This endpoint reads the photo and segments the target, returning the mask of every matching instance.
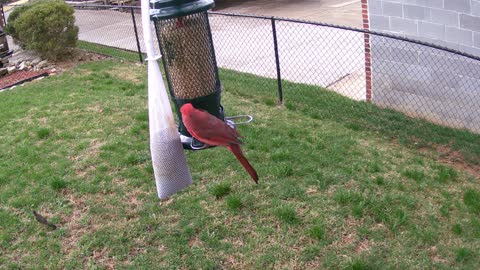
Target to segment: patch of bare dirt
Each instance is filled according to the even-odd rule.
[[[337,241],[337,244],[340,246],[346,246],[350,245],[354,242],[356,235],[353,233],[344,233],[342,237]]]
[[[132,211],[131,212],[131,217],[134,213],[136,217],[137,216],[136,212],[137,213],[139,209],[144,203],[145,202],[140,199],[139,200],[139,196],[144,195],[148,195],[148,192],[140,190],[140,189],[129,186],[125,179],[119,178],[115,178],[112,180],[112,184],[125,190],[124,197],[124,201],[128,206],[128,210]],[[169,203],[170,203],[174,200],[169,199]]]
[[[469,162],[465,161],[463,155],[458,151],[456,151],[447,146],[441,145],[433,146],[433,150],[438,154],[438,158],[437,158],[439,162],[445,165],[453,168],[460,171],[464,171],[476,179],[480,179],[480,165],[473,164]],[[432,150],[429,148],[420,148],[419,151],[423,153],[428,153]]]
[[[356,244],[355,251],[357,254],[364,252],[364,251],[368,251],[370,248],[371,244],[368,239],[364,239],[360,241]]]
[[[312,261],[308,262],[304,265],[306,269],[321,269],[322,263],[320,261],[316,260],[314,261]]]
[[[192,236],[189,240],[188,242],[188,246],[191,248],[193,247],[197,247],[197,248],[202,246],[202,242],[199,240],[198,240],[196,236]]]
[[[349,246],[353,244],[356,240],[357,236],[355,232],[357,227],[360,223],[359,221],[349,216],[345,220],[343,228],[342,227],[343,232],[341,237],[336,241],[331,244],[333,246],[340,247]]]
[[[372,227],[370,228],[373,230],[379,230],[388,231],[387,227],[383,224],[382,223],[378,223],[376,224]]]
[[[222,265],[227,268],[230,269],[240,269],[245,268],[245,265],[244,265],[237,260],[236,260],[235,256],[231,255],[229,255],[223,260]]]
[[[86,111],[90,112],[101,113],[103,112],[103,108],[101,104],[99,103],[95,103],[95,104],[90,106],[86,108]]]
[[[124,229],[132,222],[138,222],[138,209],[143,203],[139,195],[146,193],[139,189],[129,187],[126,179],[116,178],[111,181],[118,188],[123,190],[125,199],[122,203],[122,208],[126,214],[126,223],[123,218],[120,222],[115,212],[117,206],[111,203],[113,197],[118,195],[110,190],[104,190],[95,194],[82,195],[76,194],[66,189],[62,191],[62,196],[68,203],[72,207],[71,212],[60,217],[61,221],[58,225],[65,229],[65,234],[61,240],[62,253],[67,257],[74,256],[78,253],[78,247],[76,243],[83,237],[103,228],[118,228]],[[89,254],[84,254],[84,264],[95,263],[107,269],[115,269],[121,261],[116,258],[111,256],[109,247],[95,249]],[[98,141],[94,140],[81,154],[91,154],[95,155],[100,145]],[[89,211],[89,205],[93,205],[100,206],[107,211],[99,216],[92,215]],[[135,247],[130,250],[130,254],[139,254],[145,251]],[[143,246],[144,244],[142,239],[136,239],[137,246]],[[193,241],[192,245],[201,245],[201,242]],[[159,249],[166,249],[162,245]]]
[[[110,57],[82,50],[76,50],[73,54],[71,58],[63,61],[59,61],[54,63],[57,72],[60,72],[70,68],[80,63],[87,62],[102,60],[109,58]]]
[[[82,235],[91,230],[88,224],[84,226],[81,221],[88,209],[86,206],[84,198],[75,196],[75,195],[66,191],[65,192],[64,196],[73,207],[71,215],[64,217],[62,226],[67,228],[65,237],[62,240],[62,249],[65,254],[70,254],[73,249],[75,248],[75,244]]]
[[[431,145],[419,148],[416,150],[425,155],[430,156],[433,154],[438,161],[444,165],[445,165],[460,171],[464,171],[475,179],[480,180],[480,165],[476,164],[466,161],[462,154],[458,151],[452,149],[448,146],[444,145]],[[393,141],[394,144],[398,145],[398,141],[394,140]],[[417,144],[416,139],[412,138],[415,144]]]
[[[309,196],[315,196],[318,192],[317,188],[314,186],[309,186],[305,192],[306,195]]]
[[[99,149],[103,144],[97,140],[92,140],[90,143],[89,147],[77,155],[75,156],[70,157],[71,160],[75,162],[75,174],[80,177],[84,176],[88,173],[92,171],[96,168],[94,165],[81,165],[82,161],[87,159],[96,157],[99,153]]]
[[[229,242],[232,244],[236,247],[241,247],[245,244],[244,243],[243,239],[239,238],[234,238]]]
[[[107,269],[115,269],[116,264],[114,259],[108,256],[108,252],[107,248],[103,248],[102,250],[95,250],[92,252],[91,259],[97,264],[99,264]]]
[[[431,246],[433,247],[428,248],[428,253],[430,257],[431,261],[438,263],[449,263],[447,262],[449,261],[444,258],[440,257],[437,253],[437,247],[435,246]]]
[[[67,256],[74,256],[76,250],[77,250],[76,244],[85,234],[90,234],[103,226],[110,226],[114,216],[109,216],[102,220],[91,219],[88,215],[89,207],[86,202],[88,201],[92,201],[96,204],[108,200],[102,192],[90,198],[79,196],[67,190],[64,190],[62,195],[72,206],[71,214],[61,217],[61,224],[58,224],[65,229],[65,234],[61,241],[62,252]],[[102,266],[107,269],[115,269],[115,258],[110,257],[108,248],[101,249],[96,249],[84,259],[90,260]]]

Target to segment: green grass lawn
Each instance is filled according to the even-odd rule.
[[[480,136],[407,118],[399,113],[352,101],[316,87],[285,83],[285,105],[277,106],[273,80],[222,70],[223,100],[227,115],[254,114],[253,124],[238,126],[244,138],[244,152],[260,175],[259,185],[255,185],[233,156],[223,148],[186,153],[194,184],[166,201],[160,202],[157,198],[149,154],[145,67],[109,60],[80,65],[70,71],[0,93],[0,268],[13,269],[217,269],[221,268],[244,269],[319,269],[478,269],[480,265],[480,192],[478,173],[451,168],[446,162],[452,154],[466,168],[477,168],[480,157]],[[53,231],[34,220],[32,209],[42,214],[59,227]]]

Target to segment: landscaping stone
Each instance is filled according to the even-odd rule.
[[[22,51],[16,52],[10,57],[10,62],[16,65],[19,65],[21,62],[30,61],[32,62],[34,59],[39,59],[39,58],[38,54],[32,51],[26,51],[20,50]]]
[[[31,65],[35,66],[35,65],[39,64],[42,60],[39,58],[33,58],[35,59],[31,60]]]
[[[27,69],[26,62],[21,62],[18,68],[18,70],[22,71]]]
[[[43,60],[37,64],[37,67],[41,69],[46,67],[48,66],[48,62],[45,60]]]
[[[64,62],[51,63],[43,59],[35,52],[21,49],[19,46],[15,46],[12,40],[10,39],[14,53],[8,57],[0,58],[0,68],[4,67],[4,69],[0,69],[0,75],[2,79],[0,82],[0,90],[9,87],[17,82],[21,82],[37,75],[46,73],[50,75],[54,75],[60,73],[67,67],[67,68],[73,64],[71,63],[80,62],[79,57],[84,61],[91,61],[105,59],[105,56],[84,52]]]

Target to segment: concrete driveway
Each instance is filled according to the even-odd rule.
[[[312,25],[278,21],[276,25],[278,38],[279,54],[282,78],[289,81],[327,87],[341,94],[357,100],[365,100],[364,51],[363,34],[359,33]],[[211,15],[210,19],[218,64],[222,67],[270,78],[276,78],[276,68],[271,20],[267,20]]]
[[[217,0],[215,10],[217,11],[235,13],[262,15],[297,19],[334,24],[359,28],[362,28],[361,9],[361,0],[252,0],[248,1],[242,0]]]

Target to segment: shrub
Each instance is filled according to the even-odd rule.
[[[26,6],[15,9],[10,15],[8,21],[6,31],[24,48],[37,51],[41,56],[50,60],[58,60],[68,56],[76,45],[78,38],[78,27],[74,25],[75,19],[73,14],[74,12],[73,8],[59,0],[42,0]]]
[[[21,6],[16,8],[12,11],[8,17],[7,22],[4,29],[5,32],[10,35],[14,38],[16,42],[19,42],[18,39],[16,32],[14,27],[15,21],[19,16],[21,14],[34,5],[27,5],[25,6]]]

